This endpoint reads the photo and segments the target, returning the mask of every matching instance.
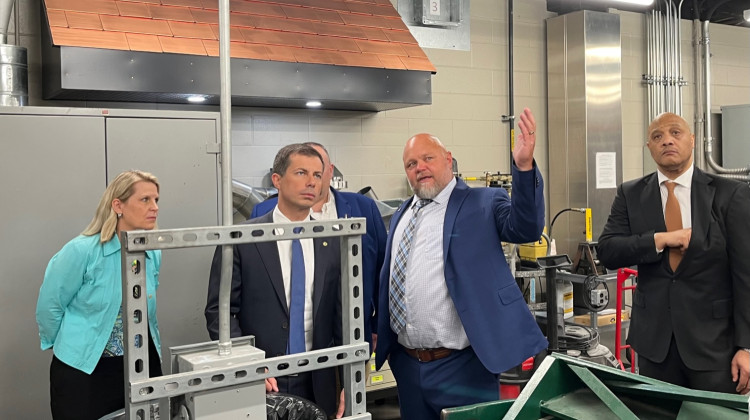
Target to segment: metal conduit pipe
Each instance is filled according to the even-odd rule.
[[[674,69],[675,63],[675,57],[676,49],[674,36],[668,36],[665,34],[671,34],[676,33],[674,7],[671,1],[666,3],[666,12],[668,23],[668,27],[664,34],[668,44],[666,57],[668,63],[667,70],[667,87],[668,95],[667,110],[674,113],[676,110],[676,102],[674,81],[675,75]]]
[[[646,54],[647,58],[647,66],[646,73],[644,76],[644,82],[646,83],[647,93],[647,118],[650,119],[653,114],[653,105],[652,100],[653,94],[652,63],[651,57],[652,53],[652,47],[651,24],[652,16],[646,13],[646,42],[647,50]]]
[[[508,83],[508,96],[509,136],[510,149],[509,154],[509,173],[512,169],[513,165],[513,158],[512,151],[514,147],[515,140],[514,129],[515,124],[514,107],[514,56],[513,52],[514,40],[514,29],[513,24],[514,20],[513,15],[513,0],[508,0]]]
[[[750,168],[742,168],[730,169],[724,168],[715,161],[712,155],[713,149],[713,139],[711,133],[712,128],[711,117],[711,86],[710,59],[709,16],[707,19],[702,22],[703,63],[704,67],[703,78],[705,99],[704,118],[704,129],[705,142],[704,146],[705,154],[705,159],[709,166],[718,174],[745,174],[750,173]]]
[[[20,38],[20,16],[19,12],[20,8],[20,0],[15,0],[14,5],[14,45],[19,46],[21,45]]]
[[[678,103],[677,114],[681,116],[683,111],[682,106],[682,88],[685,84],[684,78],[683,78],[681,73],[682,63],[682,42],[681,19],[681,8],[684,0],[681,0],[677,8],[677,44],[678,48],[677,52],[678,62],[678,87],[677,91],[678,95]]]
[[[14,0],[0,0],[0,44],[7,44],[7,32],[9,27],[11,12],[14,6]],[[18,41],[16,38],[16,45]],[[15,14],[18,15],[18,13]]]
[[[694,129],[696,146],[695,149],[695,165],[700,168],[705,168],[705,161],[704,148],[699,146],[704,144],[704,128],[703,126],[704,122],[703,118],[702,79],[701,75],[702,71],[700,58],[702,49],[701,46],[702,39],[701,34],[701,24],[699,19],[693,19],[692,34],[694,54],[694,81],[695,85],[694,96],[695,107],[694,120]],[[697,12],[697,0],[694,0],[696,9]]]
[[[222,217],[222,224],[230,227],[233,223],[232,167],[231,148],[231,108],[230,39],[230,13],[229,0],[219,0],[219,32],[220,90],[221,157]],[[229,245],[222,245],[222,260],[219,299],[219,333],[218,354],[227,356],[231,354],[230,317],[231,284],[233,267],[233,247]]]

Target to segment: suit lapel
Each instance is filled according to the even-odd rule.
[[[330,191],[333,195],[335,200],[335,204],[338,218],[352,218],[352,213],[351,206],[348,201],[344,199],[345,198],[331,187]]]
[[[263,264],[266,269],[268,277],[272,285],[281,305],[288,312],[289,309],[287,303],[278,250],[276,242],[263,242],[256,244]]]
[[[286,295],[284,287],[278,248],[276,242],[258,242],[260,243],[250,244],[256,246],[262,262],[271,283],[282,307],[286,310],[287,314],[289,310],[287,303]],[[273,211],[272,211],[256,219],[251,223],[273,223]]]
[[[648,217],[646,222],[651,231],[660,232],[666,232],[666,227],[659,183],[657,174],[653,173],[651,176],[644,180],[645,184],[643,191],[640,198],[640,207],[644,210],[644,214],[660,215],[657,217]]]
[[[320,307],[320,302],[327,286],[331,287],[331,283],[326,281],[326,277],[329,273],[329,269],[330,265],[335,263],[340,257],[340,247],[338,238],[313,238],[314,248],[314,260],[313,299],[313,320],[317,315],[318,310]]]
[[[469,191],[469,187],[461,180],[457,180],[456,186],[451,194],[447,205],[443,230],[443,249],[444,257],[446,257],[449,249],[450,241],[457,216],[459,210],[461,205],[468,195]]]
[[[710,184],[711,179],[707,176],[699,169],[695,167],[691,187],[691,216],[692,230],[690,243],[686,252],[678,268],[678,272],[684,266],[683,262],[692,260],[692,252],[698,252],[699,246],[698,244],[704,241],[707,234],[710,223],[713,201],[714,203],[715,188]]]

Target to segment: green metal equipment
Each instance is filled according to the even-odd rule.
[[[516,400],[497,401],[456,408],[444,409],[441,415],[441,420],[528,420],[545,419],[606,420],[610,419],[633,420],[703,420],[707,419],[748,420],[748,396],[694,390],[556,353],[546,357]]]

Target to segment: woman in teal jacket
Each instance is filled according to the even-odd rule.
[[[51,410],[54,419],[96,419],[124,407],[123,332],[120,243],[118,234],[122,231],[155,229],[158,212],[159,184],[157,178],[148,173],[134,170],[121,173],[109,184],[100,201],[93,220],[81,234],[66,244],[49,262],[40,291],[36,313],[42,350],[53,348],[53,356],[50,369]],[[151,376],[161,376],[160,357],[160,339],[156,315],[156,292],[161,259],[161,251],[146,251],[146,262],[149,332],[149,363]]]

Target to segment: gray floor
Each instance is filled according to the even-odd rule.
[[[367,410],[372,416],[372,420],[400,420],[399,406],[397,397],[390,397],[379,400],[373,401],[368,401],[367,406]]]

